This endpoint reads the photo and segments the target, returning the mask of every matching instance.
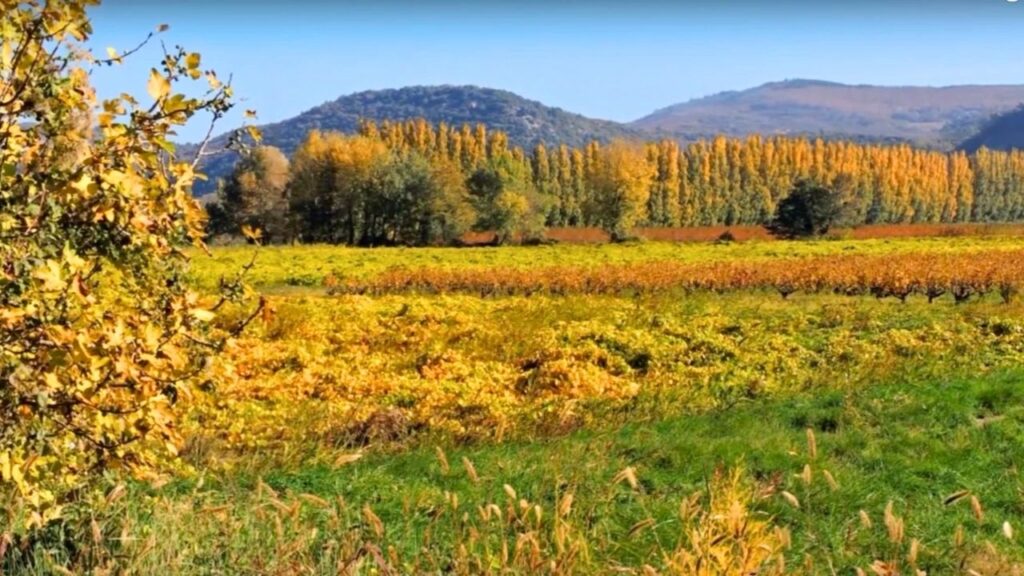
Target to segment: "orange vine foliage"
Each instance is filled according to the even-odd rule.
[[[671,290],[722,292],[740,290],[775,290],[785,298],[796,292],[813,293],[831,292],[849,295],[873,295],[877,297],[893,297],[903,300],[912,295],[922,295],[932,300],[949,293],[959,303],[997,290],[1005,302],[1012,301],[1024,283],[1024,250],[988,250],[972,254],[970,258],[943,253],[916,253],[897,255],[852,255],[754,261],[690,264],[675,262],[638,263],[603,267],[555,266],[528,269],[508,268],[469,269],[431,268],[394,268],[368,280],[341,281],[330,276],[325,282],[332,293],[383,294],[410,292],[435,293],[458,292],[484,296],[550,294],[609,294],[640,293]]]

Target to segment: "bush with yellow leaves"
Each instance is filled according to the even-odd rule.
[[[110,48],[107,59],[96,58],[85,46],[92,30],[86,9],[96,3],[89,0],[52,0],[44,3],[3,1],[0,19],[0,400],[0,521],[17,533],[37,528],[60,516],[64,505],[87,500],[94,480],[110,471],[146,476],[178,448],[173,402],[188,393],[187,383],[203,371],[207,359],[222,339],[208,327],[218,305],[203,305],[184,280],[189,264],[183,248],[200,244],[204,215],[190,194],[197,160],[177,160],[168,136],[200,111],[217,120],[230,108],[231,88],[200,68],[200,55],[179,49],[165,53],[160,69],[152,68],[147,85],[149,101],[141,103],[127,94],[98,104],[90,80],[91,68],[116,65],[136,50],[120,53]],[[173,92],[172,87],[178,81],[198,81],[205,85],[196,98]]]

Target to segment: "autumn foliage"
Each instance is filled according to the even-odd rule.
[[[949,293],[958,302],[997,291],[1009,303],[1024,286],[1024,273],[1019,264],[1024,256],[1021,250],[988,250],[971,254],[969,258],[962,254],[918,253],[887,255],[837,255],[796,259],[779,258],[766,261],[728,261],[694,264],[675,262],[636,263],[598,267],[562,266],[519,268],[393,268],[370,279],[345,281],[330,277],[324,282],[333,293],[385,294],[409,292],[428,293],[468,293],[487,297],[513,295],[550,294],[613,294],[646,293],[669,290],[722,292],[740,290],[774,290],[785,298],[796,292],[893,297],[903,300],[912,295],[923,295],[930,301]]]
[[[202,111],[217,119],[230,107],[231,88],[200,67],[200,55],[179,49],[167,53],[147,81],[148,102],[125,95],[98,103],[88,75],[91,67],[116,65],[129,54],[111,49],[105,59],[95,57],[84,47],[92,29],[85,12],[91,1],[55,0],[40,4],[4,2],[0,28],[0,380],[0,521],[14,533],[39,527],[61,515],[63,506],[87,501],[97,480],[109,472],[151,477],[180,443],[171,405],[189,394],[188,384],[199,375],[221,338],[208,325],[218,305],[204,302],[184,282],[189,260],[182,248],[199,244],[205,216],[190,194],[196,163],[175,159],[171,131]],[[178,81],[200,83],[192,98],[171,90]]]
[[[289,196],[293,238],[308,241],[367,245],[451,243],[469,230],[494,234],[499,242],[514,238],[537,239],[546,228],[599,227],[615,240],[634,236],[636,227],[656,228],[760,225],[769,224],[797,181],[830,190],[843,199],[843,227],[866,225],[921,225],[1008,222],[1024,219],[1024,153],[981,150],[972,155],[916,149],[906,145],[888,146],[779,136],[715,139],[682,145],[673,141],[592,143],[580,148],[539,144],[529,151],[510,146],[506,134],[482,126],[432,125],[422,120],[363,122],[357,136],[312,132],[296,152],[289,186],[261,202],[279,206]],[[245,158],[220,193],[221,205],[230,208],[231,184],[249,168]],[[272,224],[280,210],[266,210],[266,218]],[[230,234],[229,227],[212,230]]]

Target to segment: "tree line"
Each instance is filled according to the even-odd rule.
[[[1000,152],[982,149],[973,155],[918,149],[905,145],[871,145],[780,136],[736,138],[719,137],[686,145],[674,141],[591,143],[583,147],[537,145],[529,152],[510,145],[507,134],[478,125],[451,126],[414,120],[399,122],[361,122],[357,135],[312,131],[290,159],[273,147],[256,148],[240,159],[208,208],[212,234],[232,233],[244,225],[260,228],[269,242],[319,242],[364,245],[454,243],[469,230],[492,230],[498,243],[542,238],[545,227],[601,227],[615,239],[628,238],[634,226],[768,225],[796,182],[810,182],[836,192],[844,201],[842,226],[889,223],[1005,222],[1024,219],[1024,151]]]

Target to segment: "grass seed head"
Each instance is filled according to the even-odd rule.
[[[893,502],[890,500],[887,504],[884,513],[884,521],[889,537],[890,541],[897,544],[903,541],[904,535],[904,524],[902,519],[896,516],[893,512]]]
[[[839,488],[839,486],[833,475],[827,470],[823,470],[822,473],[827,483],[832,491],[837,491]]]
[[[633,490],[637,490],[639,485],[634,467],[629,466],[618,473],[613,479],[613,483],[617,484],[625,481]]]
[[[479,483],[479,477],[476,470],[474,465],[467,457],[463,457],[462,462],[468,476],[473,483]]]
[[[450,470],[450,466],[445,453],[440,447],[436,447],[435,450],[437,458],[439,462],[440,469],[443,475],[447,475]]]
[[[780,494],[789,504],[795,508],[800,508],[800,503],[797,497],[791,493],[787,491],[781,491]]]
[[[560,517],[565,518],[571,513],[574,497],[572,493],[566,493],[562,498],[559,507],[558,511]]]
[[[873,524],[870,517],[866,511],[862,509],[859,512],[859,516],[860,522],[862,527],[866,529],[870,529]]]
[[[984,518],[984,511],[980,502],[976,495],[971,494],[970,501],[972,512],[978,523],[983,522]]]

